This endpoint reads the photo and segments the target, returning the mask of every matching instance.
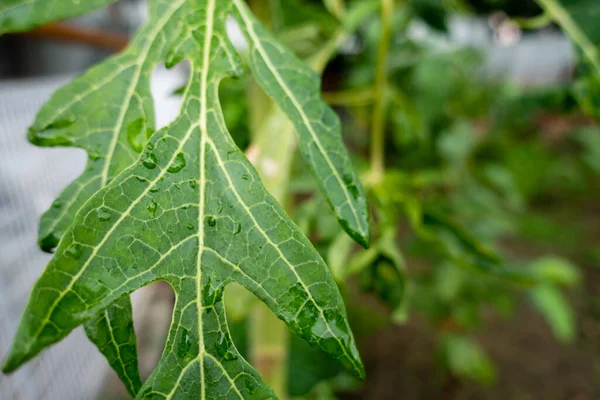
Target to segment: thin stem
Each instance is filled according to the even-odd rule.
[[[346,10],[345,5],[343,0],[324,0],[325,5],[331,14],[338,18],[338,19],[343,20]]]
[[[324,101],[333,106],[352,106],[356,107],[359,106],[372,105],[375,99],[375,90],[371,87],[368,88],[334,92],[325,92],[322,94]]]
[[[545,12],[540,15],[535,17],[527,18],[513,18],[512,21],[517,24],[520,28],[528,30],[533,30],[542,28],[547,26],[553,22],[551,15]]]
[[[538,0],[539,4],[545,12],[551,16],[562,28],[569,37],[580,46],[583,52],[590,62],[599,75],[600,73],[600,53],[597,47],[591,41],[586,34],[577,24],[563,7],[555,0]]]
[[[372,122],[371,175],[372,184],[376,185],[382,181],[385,169],[384,151],[385,135],[385,128],[387,113],[387,104],[386,97],[388,82],[388,62],[392,25],[392,17],[394,6],[393,0],[381,0],[381,32],[376,72],[376,80],[374,113]]]

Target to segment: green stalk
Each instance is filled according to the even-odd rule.
[[[336,17],[341,20],[343,20],[346,11],[344,1],[342,0],[324,0],[325,7],[329,10],[330,13]]]
[[[553,20],[557,22],[571,39],[580,46],[583,52],[588,59],[595,70],[600,74],[600,51],[580,28],[560,3],[555,0],[536,0],[545,13],[552,17]]]
[[[385,168],[384,146],[385,142],[385,129],[387,113],[387,105],[386,96],[388,84],[388,61],[391,37],[392,23],[392,17],[394,6],[394,0],[381,0],[381,33],[376,71],[374,116],[372,122],[371,162],[370,183],[377,186],[383,179]]]
[[[281,110],[271,103],[267,105],[264,101],[264,94],[257,91],[255,86],[249,90],[251,114],[257,116],[262,114],[261,120],[253,119],[252,132],[253,143],[247,155],[256,167],[267,190],[282,204],[287,200],[292,163],[296,148],[296,140],[293,127]],[[286,326],[264,304],[258,303],[250,313],[250,358],[252,363],[269,386],[283,399],[287,399],[287,375],[289,332]],[[346,39],[347,33],[340,29],[308,63],[315,71],[321,74],[341,43]]]
[[[329,92],[323,93],[323,98],[330,106],[338,106],[355,107],[371,105],[375,99],[374,89],[370,87],[369,88],[352,90],[335,92]]]
[[[553,22],[552,16],[547,13],[544,13],[538,16],[529,18],[513,18],[512,21],[517,24],[520,28],[528,30],[533,30],[542,28],[547,26]]]

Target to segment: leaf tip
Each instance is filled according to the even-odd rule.
[[[341,225],[345,232],[354,240],[367,250],[371,246],[370,234],[370,226],[367,222],[362,230],[355,229],[355,227],[349,224],[347,220],[339,219]]]
[[[18,355],[13,351],[11,351],[5,360],[2,366],[2,373],[5,374],[9,374],[15,371],[23,362],[23,357]]]

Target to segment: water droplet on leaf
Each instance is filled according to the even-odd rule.
[[[215,227],[217,222],[215,217],[211,216],[208,216],[206,220],[207,220],[207,224],[211,227]]]
[[[152,153],[149,153],[144,156],[142,163],[145,167],[149,169],[153,169],[156,168],[157,164],[157,160],[156,156]]]
[[[81,254],[81,245],[77,244],[72,244],[65,252],[66,256],[74,259],[77,260],[80,258]]]
[[[180,153],[177,154],[176,158],[169,168],[168,167],[168,172],[173,173],[177,173],[181,171],[186,165],[186,162],[184,154],[180,152]]]
[[[217,343],[216,348],[218,355],[222,357],[225,361],[230,361],[238,359],[238,357],[235,353],[231,351],[231,341],[225,333],[221,332]]]
[[[192,354],[188,354],[192,346],[192,339],[190,334],[188,330],[184,328],[182,328],[181,338],[178,344],[177,349],[177,353],[180,358],[186,359],[192,356]]]
[[[104,208],[99,208],[97,211],[97,215],[99,220],[104,222],[109,221],[111,220],[112,216],[112,215],[109,210],[108,210]]]
[[[147,209],[152,215],[153,220],[155,217],[156,219],[156,214],[158,207],[158,206],[157,202],[153,199],[151,199],[151,202]]]
[[[141,152],[143,148],[146,141],[146,124],[147,122],[145,118],[139,118],[130,124],[127,128],[127,138],[129,143],[133,149],[137,152]]]

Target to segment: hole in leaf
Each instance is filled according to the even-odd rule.
[[[171,323],[175,301],[175,294],[170,284],[163,281],[159,281],[142,288],[133,293],[131,297],[134,317],[134,326],[137,337],[138,354],[140,370],[143,382],[152,373],[159,361],[164,349],[168,335]]]
[[[180,113],[183,100],[183,94],[189,78],[190,65],[188,61],[183,61],[169,70],[162,65],[157,66],[152,72],[150,84],[154,104],[155,122],[156,120],[155,130],[161,129],[173,122]]]
[[[231,338],[235,347],[243,358],[250,362],[249,346],[249,326],[248,322],[250,318],[250,314],[255,304],[261,302],[254,295],[242,286],[236,283],[231,283],[226,287],[224,295],[224,301],[226,312],[228,326],[231,334]]]
[[[225,122],[227,128],[237,146],[243,151],[247,149],[250,143],[250,135],[251,127],[249,122],[250,116],[248,102],[248,94],[247,90],[250,77],[245,75],[238,79],[226,79],[221,82],[219,89],[219,96]],[[256,87],[252,90],[258,90]]]

